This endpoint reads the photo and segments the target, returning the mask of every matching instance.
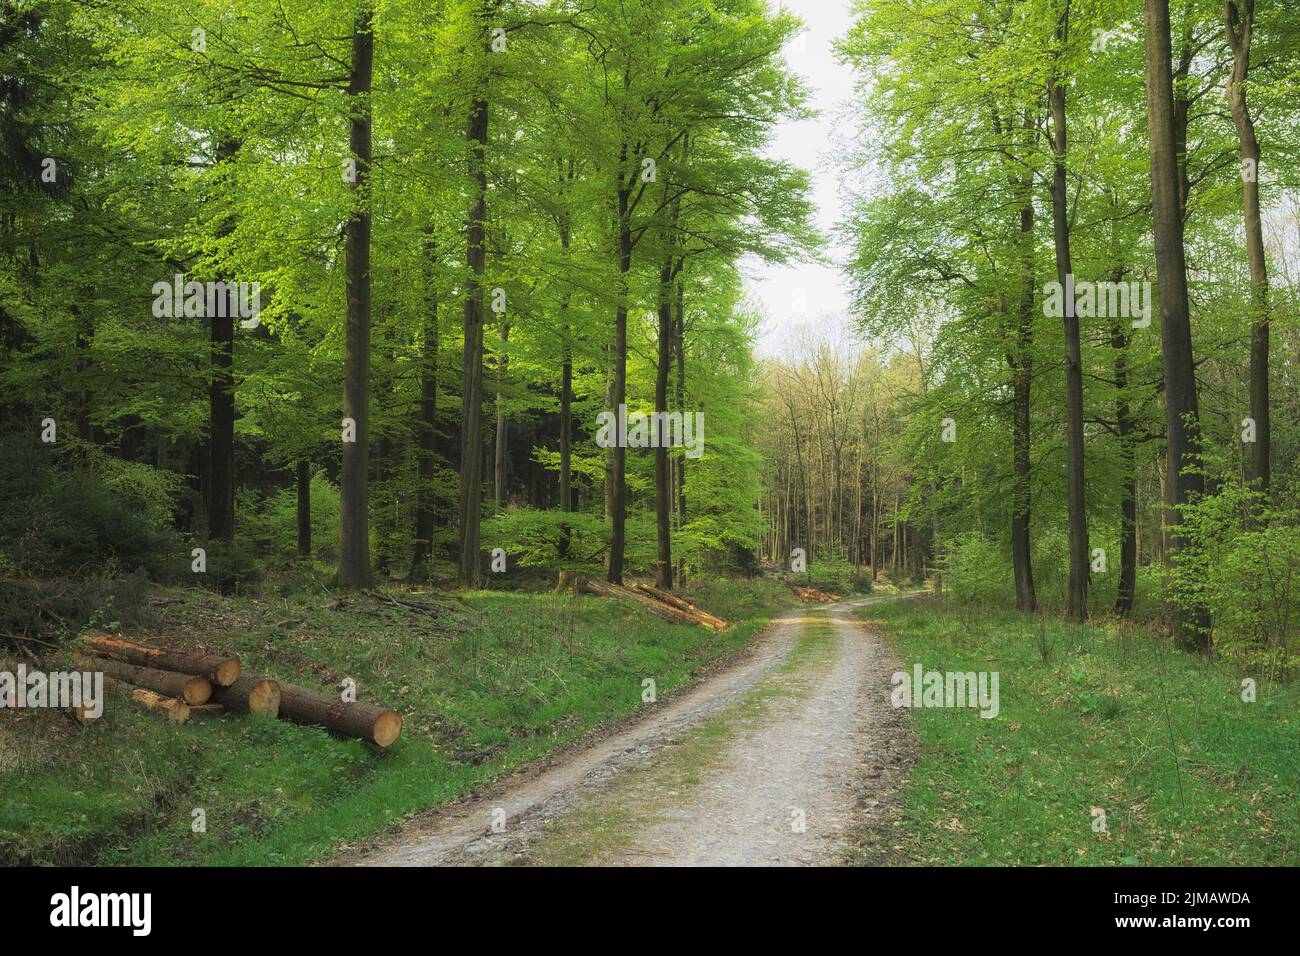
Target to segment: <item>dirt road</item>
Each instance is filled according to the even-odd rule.
[[[359,857],[340,862],[364,865],[587,864],[688,865],[824,865],[841,863],[888,808],[907,767],[912,744],[904,713],[889,707],[889,676],[899,668],[879,636],[852,618],[851,608],[893,598],[878,597],[791,612],[771,624],[747,661],[712,676],[671,702],[648,704],[648,717],[538,772],[502,782],[495,791],[414,824]]]

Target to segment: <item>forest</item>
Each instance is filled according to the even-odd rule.
[[[831,674],[888,744],[887,820],[833,831],[834,860],[864,863],[1296,863],[1270,829],[1300,824],[1284,793],[1300,776],[1292,721],[1300,591],[1300,12],[1284,0],[653,0],[0,0],[0,672],[103,665],[112,686],[161,659],[213,686],[175,728],[180,683],[153,676],[151,714],[108,705],[103,726],[4,707],[0,741],[0,863],[318,863],[631,717],[662,694],[703,693],[716,669],[777,641],[787,662],[755,680],[797,700],[788,670]],[[975,759],[1006,726],[1068,736],[1060,705],[1170,733],[1159,754],[1108,724],[1109,757],[1080,750],[1045,772],[1080,828],[1015,802],[1042,840],[1003,843],[1007,821],[929,762],[955,747]],[[902,661],[1002,668],[1002,715],[974,726],[917,710],[907,731],[857,649],[861,633]],[[620,862],[632,835],[593,849],[581,814],[525,842],[540,863]],[[785,308],[790,274],[807,265],[833,276],[847,306],[836,316]],[[302,728],[276,724],[207,671],[236,657]],[[1255,762],[1270,826],[1223,811],[1229,769]],[[349,731],[328,705],[340,692],[391,712],[398,732]],[[836,146],[812,169],[782,155],[780,132],[815,128]],[[1187,774],[1204,773],[1204,826],[1192,859],[1175,832],[1188,811]],[[1227,717],[1257,685],[1283,708]],[[1223,730],[1197,759],[1201,715],[1222,712]],[[727,863],[762,863],[739,825]],[[1188,707],[1191,743],[1173,741],[1169,706]],[[69,768],[90,766],[99,794],[68,790]],[[194,807],[224,840],[190,842]],[[144,753],[145,791],[114,772]],[[818,90],[830,62],[852,75],[844,89]],[[923,834],[975,817],[936,851]],[[659,816],[648,797],[634,828],[647,841]],[[722,759],[688,736],[679,759]],[[144,643],[105,665],[109,638]],[[1174,683],[1138,693],[1143,667]],[[258,768],[235,783],[221,760]],[[202,707],[231,715],[197,726]]]

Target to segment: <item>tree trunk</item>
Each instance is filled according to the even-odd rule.
[[[240,674],[240,665],[238,659],[149,646],[108,635],[92,635],[81,639],[87,650],[98,657],[127,663],[135,666],[204,677],[217,686],[229,686],[237,680]]]
[[[1082,622],[1088,615],[1089,553],[1085,490],[1084,434],[1080,331],[1075,305],[1067,199],[1067,128],[1065,79],[1054,70],[1047,85],[1052,118],[1054,172],[1051,190],[1053,213],[1053,230],[1058,281],[1062,286],[1066,376],[1068,529],[1069,573],[1066,615]],[[1065,0],[1056,24],[1056,39],[1059,59],[1069,38],[1070,0]]]
[[[1135,429],[1127,393],[1128,385],[1128,338],[1122,321],[1114,324],[1112,332],[1112,345],[1115,351],[1114,372],[1116,391],[1116,413],[1117,429],[1120,445],[1122,485],[1120,507],[1120,526],[1121,548],[1119,577],[1114,612],[1125,617],[1133,611],[1137,558],[1137,531],[1136,518],[1137,484]]]
[[[245,714],[254,713],[272,717],[278,716],[281,702],[281,686],[277,681],[262,679],[252,676],[244,676],[230,686],[214,688],[213,700],[232,712]]]
[[[432,229],[427,227],[425,232],[426,294],[427,307],[421,345],[420,394],[417,427],[417,480],[414,551],[412,570],[422,567],[431,557],[434,531],[433,484],[435,461],[438,363],[440,342],[438,324],[438,301],[434,273],[437,251]]]
[[[656,573],[656,586],[664,590],[671,589],[673,582],[670,515],[673,506],[667,440],[669,436],[659,433],[654,452],[655,505],[657,546]],[[667,423],[668,389],[673,346],[672,284],[673,264],[669,254],[661,265],[659,281],[657,363],[655,381],[655,413],[664,413],[661,422]]]
[[[629,220],[630,187],[620,185],[617,198],[619,294],[615,317],[614,370],[611,392],[611,407],[616,417],[626,401],[627,322],[628,306],[628,274],[631,268],[632,244]],[[616,437],[610,458],[609,482],[612,530],[607,579],[610,583],[622,584],[624,565],[627,495],[625,481],[626,449],[620,435]]]
[[[508,372],[509,364],[508,355],[504,353],[497,365],[496,418],[494,449],[494,509],[500,513],[505,503],[505,487],[507,479],[508,453],[508,420],[505,413],[504,396],[501,385]],[[511,322],[507,320],[502,323],[500,334],[500,340],[503,346],[507,345]]]
[[[146,667],[84,655],[76,655],[73,662],[78,668],[86,670],[97,670],[106,675],[169,697],[181,699],[188,705],[201,705],[207,703],[213,692],[212,684],[207,678],[183,673]]]
[[[1019,305],[1017,339],[1014,356],[1011,360],[1013,383],[1013,478],[1011,541],[1017,608],[1023,611],[1037,611],[1037,603],[1032,571],[1032,556],[1030,540],[1031,494],[1031,393],[1032,363],[1031,350],[1035,284],[1035,273],[1033,257],[1033,230],[1034,210],[1029,192],[1033,181],[1021,181],[1021,188],[1025,198],[1020,213],[1020,230],[1024,254],[1021,301]]]
[[[215,311],[225,314],[209,316],[212,377],[209,387],[209,456],[208,535],[210,539],[229,542],[234,538],[234,458],[235,389],[233,371],[234,313],[237,302],[228,294]],[[239,149],[238,141],[223,140],[217,148],[217,163],[229,161]],[[228,222],[221,229],[222,234],[228,234],[231,228]]]
[[[1175,555],[1182,545],[1180,507],[1202,492],[1199,414],[1192,345],[1174,127],[1170,29],[1168,0],[1144,0],[1146,89],[1156,262],[1160,296],[1161,332],[1166,408],[1169,525],[1172,529],[1170,548]],[[1208,619],[1202,611],[1184,606],[1175,598],[1175,629],[1182,640],[1206,651],[1209,647]]]
[[[1247,451],[1247,477],[1264,495],[1268,493],[1270,482],[1269,350],[1270,314],[1267,266],[1262,232],[1258,180],[1258,170],[1261,152],[1247,102],[1246,87],[1253,30],[1255,0],[1228,0],[1225,4],[1225,29],[1234,60],[1227,95],[1238,139],[1242,170],[1246,248],[1251,280],[1252,325],[1250,363],[1250,416],[1255,424],[1255,439]]]
[[[673,325],[673,344],[676,375],[676,408],[684,417],[687,413],[685,406],[684,322],[684,280],[679,277],[676,287],[675,318]],[[680,532],[686,521],[686,458],[680,455],[676,460],[676,506],[677,528]],[[684,566],[679,555],[676,574],[679,585],[684,581]]]
[[[355,199],[345,232],[345,260],[347,309],[343,403],[343,417],[354,421],[354,440],[343,443],[340,489],[340,556],[338,584],[348,587],[365,588],[371,584],[368,522],[369,410],[371,311],[370,266],[371,221],[370,205],[371,123],[370,96],[373,60],[372,9],[368,2],[359,10],[352,37],[351,75],[347,94],[353,99],[349,146],[357,167],[349,187]]]
[[[311,468],[309,462],[304,459],[298,462],[296,479],[297,493],[297,552],[300,557],[309,558],[311,554],[312,534],[310,499]]]
[[[468,213],[467,238],[467,257],[468,273],[465,290],[462,401],[462,430],[459,510],[460,532],[460,570],[463,581],[471,587],[479,585],[481,575],[480,535],[482,480],[483,305],[483,276],[485,267],[486,173],[485,158],[489,116],[488,101],[481,96],[475,98],[471,106],[466,136],[472,146],[468,171],[474,187]]]

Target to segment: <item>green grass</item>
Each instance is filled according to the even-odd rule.
[[[589,597],[473,592],[433,615],[360,596],[327,592],[308,598],[226,598],[188,590],[159,627],[131,635],[193,644],[240,655],[246,671],[329,691],[348,676],[357,682],[359,699],[386,703],[404,714],[402,739],[387,750],[283,721],[246,717],[176,726],[110,697],[104,718],[82,729],[55,711],[6,712],[0,722],[0,863],[247,865],[296,864],[324,858],[415,813],[464,795],[512,768],[562,747],[598,725],[627,716],[641,705],[642,679],[654,678],[660,696],[688,682],[694,672],[745,643],[764,622],[757,612],[721,633],[668,624],[618,602]],[[206,833],[191,832],[195,809],[206,814]]]
[[[915,862],[937,865],[1300,865],[1300,687],[1259,682],[1256,703],[1242,702],[1239,671],[1186,654],[1142,629],[1115,624],[1080,626],[1010,612],[972,609],[946,602],[926,601],[862,608],[859,615],[882,624],[906,669],[919,662],[929,671],[999,671],[1001,712],[995,719],[982,719],[975,710],[931,708],[910,711],[921,754],[902,797],[905,809],[894,838]],[[1108,833],[1093,833],[1092,808],[1105,810]]]

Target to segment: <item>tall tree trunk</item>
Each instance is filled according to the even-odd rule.
[[[1031,353],[1035,282],[1033,254],[1033,229],[1034,211],[1030,191],[1033,181],[1021,181],[1024,204],[1020,211],[1020,228],[1024,260],[1022,264],[1022,292],[1018,310],[1017,340],[1013,355],[1009,356],[1013,381],[1013,484],[1011,530],[1011,542],[1017,609],[1034,612],[1037,606],[1032,570],[1032,556],[1030,542],[1031,494],[1031,395],[1032,361]]]
[[[1250,416],[1255,424],[1255,441],[1248,449],[1247,476],[1263,493],[1268,494],[1270,482],[1269,341],[1270,333],[1270,315],[1267,264],[1265,256],[1259,199],[1258,170],[1261,152],[1247,102],[1246,87],[1254,22],[1255,0],[1228,0],[1225,4],[1225,27],[1233,61],[1227,96],[1238,139],[1242,170],[1246,248],[1251,280],[1252,317],[1250,363]]]
[[[426,227],[424,249],[426,268],[426,311],[421,344],[420,383],[420,397],[416,427],[417,441],[417,478],[414,550],[412,564],[413,571],[424,565],[431,557],[435,521],[432,490],[435,462],[438,360],[439,356],[438,301],[434,273],[437,251],[432,229]]]
[[[210,316],[210,357],[212,376],[209,386],[209,442],[208,535],[211,540],[233,541],[235,516],[234,457],[235,391],[233,372],[234,316],[235,302],[228,294],[215,311],[223,314]],[[239,141],[223,138],[217,148],[216,163],[220,164],[231,160],[241,147]],[[219,232],[227,236],[233,227],[233,223],[225,222]]]
[[[673,490],[670,482],[669,452],[666,442],[670,436],[658,434],[654,454],[655,503],[657,549],[656,554],[656,586],[662,589],[671,589],[673,581],[670,516]],[[667,423],[669,378],[671,369],[673,337],[673,262],[670,253],[661,265],[659,279],[657,362],[655,380],[655,413],[663,415],[658,420],[666,427]]]
[[[345,263],[347,303],[344,370],[343,416],[355,422],[354,441],[343,443],[340,489],[340,560],[337,580],[341,586],[364,588],[371,584],[368,524],[369,413],[371,312],[370,263],[371,224],[370,167],[372,161],[370,96],[373,64],[372,8],[367,1],[358,12],[352,39],[351,75],[348,90],[352,102],[350,126],[350,148],[357,167],[350,186],[353,196],[353,209],[347,221],[345,233]]]
[[[684,280],[679,276],[676,286],[675,307],[675,317],[673,325],[673,346],[676,375],[675,392],[675,406],[684,417],[687,413],[685,402],[684,324]],[[676,509],[677,527],[679,531],[684,527],[686,520],[687,499],[686,494],[686,460],[684,456],[676,458]],[[679,556],[677,564],[676,574],[679,585],[685,581],[683,560]]]
[[[1175,555],[1184,543],[1179,508],[1202,491],[1199,415],[1189,313],[1183,228],[1174,129],[1170,23],[1167,0],[1144,0],[1146,92],[1157,274],[1160,292],[1161,333],[1167,421],[1168,523],[1172,529],[1170,546]],[[1184,642],[1209,650],[1208,618],[1201,611],[1185,606],[1175,597],[1175,629]]]
[[[483,277],[485,268],[486,174],[485,158],[489,115],[488,101],[479,95],[471,104],[466,136],[472,147],[468,165],[473,190],[467,217],[467,274],[464,305],[464,324],[461,463],[459,505],[461,578],[469,586],[477,586],[481,577],[480,536],[483,455],[482,428],[483,362]]]
[[[1137,484],[1135,429],[1128,397],[1128,336],[1122,321],[1113,324],[1111,341],[1114,352],[1114,374],[1116,390],[1116,417],[1121,459],[1120,539],[1121,547],[1119,578],[1114,610],[1117,615],[1126,616],[1132,612],[1135,588],[1137,556],[1137,531],[1136,518]],[[1121,273],[1114,281],[1123,279]]]
[[[501,385],[508,372],[509,365],[508,356],[504,351],[497,367],[498,386],[496,393],[496,421],[494,451],[494,509],[499,512],[504,507],[508,465],[508,420],[505,413],[504,396]],[[511,322],[503,320],[500,332],[500,340],[503,346],[507,345]]]
[[[619,280],[618,302],[616,307],[614,349],[614,371],[611,392],[611,406],[617,418],[621,406],[626,403],[626,387],[628,280],[632,258],[632,243],[629,219],[630,187],[620,184],[617,197],[618,259]],[[626,449],[620,435],[616,437],[610,458],[609,482],[612,531],[607,579],[612,583],[622,584],[625,553],[625,534],[627,495],[625,481]],[[626,163],[626,147],[621,158]]]
[[[311,554],[312,532],[310,498],[311,466],[308,460],[302,458],[297,464],[296,484],[297,488],[297,550],[299,557],[309,558]]]
[[[1063,77],[1059,72],[1059,60],[1069,39],[1070,0],[1064,0],[1056,25],[1056,35],[1058,64],[1049,79],[1048,89],[1053,128],[1054,174],[1052,184],[1053,225],[1057,275],[1063,293],[1066,378],[1068,533],[1069,567],[1067,615],[1077,620],[1086,620],[1088,613],[1089,556],[1085,488],[1084,434],[1080,331],[1075,305],[1067,198],[1067,145],[1066,94]]]

